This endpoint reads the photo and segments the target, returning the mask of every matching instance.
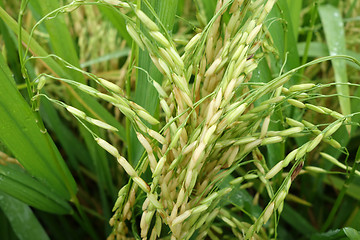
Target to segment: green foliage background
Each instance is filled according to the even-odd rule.
[[[74,11],[57,14],[44,19],[33,33],[31,28],[46,15],[70,2],[58,0],[6,1],[0,0],[0,19],[0,131],[0,239],[104,239],[112,232],[108,222],[112,214],[111,210],[117,197],[117,192],[128,180],[126,175],[106,152],[96,144],[91,134],[62,108],[57,107],[44,99],[31,100],[35,93],[28,91],[34,80],[40,73],[47,73],[81,83],[92,85],[87,75],[68,67],[60,58],[82,70],[111,80],[123,88],[130,99],[142,106],[153,116],[159,117],[159,104],[156,91],[148,81],[148,74],[161,83],[162,75],[153,64],[147,52],[137,48],[126,30],[126,21],[117,8],[101,2],[85,1]],[[360,61],[360,2],[356,0],[333,1],[279,0],[268,17],[267,25],[272,51],[259,64],[252,77],[252,82],[267,82],[279,75],[320,57],[338,55],[348,55]],[[338,168],[321,157],[317,152],[308,157],[309,165],[316,166],[335,174],[304,173],[296,179],[286,200],[283,212],[276,220],[277,239],[359,239],[360,223],[360,177]],[[117,128],[118,132],[111,134],[92,125],[85,125],[100,137],[109,139],[118,146],[133,166],[137,164],[144,150],[130,126],[130,122],[106,104],[66,84],[52,81],[40,91],[80,109],[88,115],[108,123]],[[324,83],[337,82],[336,88],[327,89],[323,94],[334,94],[333,98],[319,98],[318,102],[346,115],[360,111],[360,67],[350,62],[334,58],[330,61],[320,63],[301,70],[292,79],[290,84],[305,82]],[[214,16],[216,0],[151,0],[149,2],[168,32],[178,44],[180,53],[189,39]],[[348,149],[350,158],[330,146],[322,146],[321,151],[330,154],[348,166],[356,166],[360,158],[357,153],[360,141],[358,128],[359,114],[352,118],[353,125],[350,134],[344,126],[335,135],[335,139]],[[260,188],[257,192],[241,190],[230,193],[225,204],[230,211],[233,206],[257,218],[267,202],[254,203],[255,194],[266,195]],[[299,138],[294,142],[274,144],[265,150],[268,165],[273,166],[292,150],[294,145],[303,143],[307,140]],[[217,234],[220,239],[233,238],[228,225],[222,224],[223,232]],[[130,59],[137,57],[138,61],[137,70],[132,73]],[[40,59],[25,61],[24,54],[44,57]],[[323,120],[320,115],[313,115],[314,122],[321,124]],[[282,126],[274,122],[271,126],[271,130],[280,130]],[[28,46],[31,52],[26,52],[20,45]],[[290,113],[296,117],[303,113],[295,112]],[[148,8],[144,8],[145,13],[152,15]],[[275,179],[275,184],[281,184],[280,179]],[[123,79],[137,79],[128,82]],[[48,57],[51,53],[58,57]]]

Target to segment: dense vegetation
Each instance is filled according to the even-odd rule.
[[[0,3],[0,239],[275,239],[360,239],[360,154],[359,150],[360,80],[360,2],[356,0],[193,0],[140,0],[134,1],[102,0],[96,1],[25,0]]]

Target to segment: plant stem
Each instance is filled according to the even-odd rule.
[[[317,7],[318,3],[319,2],[315,1],[311,10],[310,29],[307,34],[306,39],[306,43],[305,47],[301,64],[304,65],[307,61],[309,49],[312,38],[315,22],[317,18]],[[304,68],[299,71],[300,76],[303,75],[305,69]]]
[[[357,168],[358,164],[360,161],[360,147],[359,147],[356,155],[354,163],[352,167],[352,169],[341,190],[328,217],[323,225],[321,229],[321,232],[323,232],[327,230],[332,222],[338,209],[339,209],[341,203],[345,195],[347,190],[355,175],[355,171]]]
[[[18,48],[21,71],[26,83],[27,89],[28,94],[30,101],[33,96],[31,85],[24,63],[24,58],[25,60],[26,56],[23,56],[22,39],[22,21],[24,14],[24,12],[28,3],[28,0],[24,0],[21,2],[20,13],[19,11],[18,22]]]
[[[92,238],[93,239],[99,239],[99,238],[96,234],[93,227],[92,227],[90,222],[83,210],[76,196],[73,200],[73,202],[75,205],[77,209],[80,216],[79,216],[75,213],[72,215],[77,222],[84,228],[82,229],[86,229],[86,230]]]

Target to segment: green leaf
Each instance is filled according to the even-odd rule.
[[[46,29],[50,37],[51,46],[55,54],[62,58],[76,67],[80,66],[79,60],[75,50],[75,46],[62,14],[59,14],[54,18],[45,21]],[[95,152],[95,154],[90,154],[92,158],[95,171],[98,178],[98,182],[103,210],[106,218],[109,218],[109,208],[106,199],[105,188],[111,189],[109,190],[111,196],[115,193],[111,177],[110,168],[107,160],[105,151],[98,146],[94,141],[92,136],[86,130],[82,129],[80,131],[90,152]],[[88,112],[116,127],[119,129],[118,134],[121,139],[123,135],[122,127],[107,110],[102,107],[95,99],[83,93],[76,91],[80,97],[80,99],[72,99],[71,104],[79,109],[83,109],[82,103],[86,104],[90,107],[85,109]],[[40,13],[42,16],[60,7],[58,0],[50,0],[45,3],[41,0],[35,0],[30,2],[36,11]],[[72,79],[84,83],[84,77],[78,72],[67,69],[66,74]],[[118,27],[125,29],[120,21]],[[94,132],[99,135],[99,131],[94,128]]]
[[[0,239],[13,240],[18,240],[18,239],[13,230],[9,222],[7,217],[6,216],[2,211],[0,208]]]
[[[324,183],[330,185],[336,189],[341,190],[345,182],[345,181],[335,176],[329,176],[326,178],[324,178]],[[346,192],[347,195],[352,197],[358,200],[360,200],[360,187],[359,185],[355,183],[351,183],[349,186],[347,191]]]
[[[294,36],[292,20],[287,2],[287,0],[280,0],[276,2],[279,7],[274,7],[267,17],[269,19],[284,19],[281,21],[267,21],[268,23],[269,30],[274,41],[275,47],[278,49],[281,61],[281,64],[285,64],[285,72],[295,68],[300,65],[300,61],[296,46],[297,42]],[[278,75],[282,66],[276,66],[278,68],[272,69],[274,74]],[[294,78],[291,83],[298,81]]]
[[[321,57],[328,56],[329,54],[328,48],[326,44],[319,42],[310,42],[310,43],[308,51],[308,57]],[[297,44],[297,48],[300,56],[303,56],[306,44],[306,42],[300,42]]]
[[[354,199],[355,198],[344,197],[342,204],[340,205],[335,217],[332,223],[332,228],[340,228],[344,226],[347,226],[352,227],[352,223],[356,224],[355,217],[359,210],[358,204],[358,200]]]
[[[273,167],[275,164],[284,159],[285,149],[285,143],[277,143],[275,144],[267,145],[267,158],[266,158],[269,168]],[[251,79],[252,82],[261,82],[265,83],[272,80],[271,72],[267,63],[265,59],[264,59],[259,62],[257,69],[255,70]],[[274,114],[272,115],[271,120],[269,127],[269,130],[273,130],[275,131],[283,129],[281,122],[282,117],[279,110],[276,110]],[[270,94],[266,94],[266,95],[257,100],[255,104],[258,105],[262,102],[270,98]]]
[[[80,68],[80,65],[75,46],[69,31],[68,27],[65,22],[63,14],[59,14],[55,17],[44,21],[48,35],[49,33],[51,47],[55,54],[76,67]],[[119,137],[123,139],[124,134],[123,127],[93,98],[76,90],[79,95],[80,99],[72,98],[72,104],[77,105],[79,101],[81,105],[85,104],[89,106],[86,110],[92,109],[90,110],[100,117],[96,117],[102,119],[119,129],[118,133]],[[60,7],[59,0],[49,0],[45,2],[39,0],[35,0],[30,2],[34,11],[43,16]],[[69,68],[65,68],[66,76],[76,81],[85,83],[84,77],[80,72],[74,71]],[[40,54],[38,55],[46,56],[46,54]],[[26,40],[25,35],[23,40]]]
[[[58,214],[65,214],[71,212],[71,208],[69,204],[62,198],[57,195],[50,190],[48,186],[31,177],[28,173],[18,167],[18,168],[7,166],[0,165],[0,191],[18,199],[23,202],[39,209],[45,211]]]
[[[199,4],[201,10],[203,10],[206,18],[205,20],[208,21],[205,23],[208,23],[213,16],[216,8],[217,1],[213,0],[198,0],[198,4]]]
[[[331,230],[325,233],[317,234],[311,237],[311,240],[356,240],[360,239],[360,232],[359,232],[352,228],[346,227],[347,228]]]
[[[92,168],[90,156],[83,143],[81,143],[70,129],[66,125],[63,120],[59,116],[51,102],[47,100],[42,100],[40,106],[40,113],[42,118],[46,124],[48,129],[54,132],[61,146],[65,151],[70,163],[71,163],[72,167],[77,169],[79,164],[77,163],[79,162],[87,167],[91,169]]]
[[[125,48],[99,57],[98,57],[85,62],[81,63],[81,68],[83,68],[91,66],[91,65],[100,63],[108,61],[114,59],[124,57],[129,55],[130,49],[129,48]]]
[[[140,50],[139,57],[139,65],[140,69],[144,69],[138,72],[138,77],[136,85],[135,98],[135,102],[143,107],[152,115],[154,115],[159,104],[158,94],[154,87],[149,83],[148,78],[148,73],[151,78],[159,82],[163,81],[162,80],[163,76],[157,69],[150,58],[148,52]],[[177,11],[177,5],[178,1],[176,0],[163,1],[159,0],[152,0],[151,3],[160,20],[171,34],[173,28],[175,16]],[[136,165],[140,158],[142,154],[143,150],[142,145],[138,141],[133,131],[131,137],[131,141],[132,155],[129,160],[135,165]],[[150,16],[149,12],[143,10]]]
[[[75,101],[73,101],[74,106],[85,110],[88,114],[93,116],[110,124],[119,130],[117,133],[120,139],[125,140],[125,131],[122,125],[98,102],[92,97],[78,90],[74,91],[70,91]],[[100,167],[95,167],[97,176],[100,180],[100,184],[107,183],[105,186],[101,185],[100,187],[103,205],[104,211],[109,212],[105,206],[108,203],[105,203],[106,197],[105,198],[104,188],[106,185],[108,189],[113,190],[114,187],[111,181],[110,167],[108,167],[107,158],[100,158],[92,156],[92,160],[95,166],[102,166]],[[75,78],[72,75],[73,70],[68,68],[64,69],[55,59],[51,57],[42,59],[46,66],[61,77],[68,78],[72,78],[76,80],[80,80],[84,78]],[[17,34],[18,24],[0,7],[0,16],[12,31]],[[92,149],[105,157],[105,151],[97,145],[89,134],[87,135],[83,135],[88,149]],[[49,54],[37,43],[35,39],[32,39],[29,46],[34,55],[39,56],[48,56]],[[23,28],[22,33],[23,42],[29,43],[29,35]],[[113,191],[109,191],[112,196]],[[86,131],[80,131],[83,133]]]
[[[4,55],[5,59],[6,57],[6,62],[12,67],[14,75],[14,78],[17,83],[23,82],[23,78],[21,72],[21,67],[20,63],[18,59],[18,55],[16,42],[14,34],[11,32],[9,30],[6,26],[3,21],[0,21],[0,32],[3,39],[6,50],[6,56]]]
[[[41,181],[48,185],[51,190],[66,199],[70,199],[70,196],[75,196],[76,185],[72,176],[60,154],[48,134],[41,132],[36,120],[35,116],[26,102],[19,93],[10,74],[10,71],[5,64],[2,54],[0,60],[0,114],[2,123],[0,126],[0,140],[14,155],[24,167],[31,174]]]
[[[343,228],[343,230],[347,237],[351,240],[359,240],[360,238],[360,232],[352,228],[346,227],[347,228]]]
[[[323,5],[318,8],[320,17],[323,27],[326,39],[327,47],[330,55],[332,56],[346,54],[345,37],[343,20],[341,14],[337,8],[331,5]],[[336,85],[341,111],[344,115],[350,114],[352,108],[354,112],[357,111],[359,104],[352,106],[358,100],[350,101],[350,93],[349,86],[344,84],[348,83],[348,78],[346,68],[346,63],[341,59],[331,59],[335,75],[335,82],[342,85]],[[347,130],[341,130],[334,135],[334,137],[342,146],[346,146],[349,140],[349,136],[346,132],[350,132],[350,125],[347,125]],[[337,158],[339,155],[339,151],[336,151],[332,148],[328,148],[324,151]],[[318,176],[317,183],[318,189],[316,192],[320,193],[323,176]],[[333,165],[330,163],[325,163],[325,169],[329,169]],[[353,94],[359,96],[359,92]],[[347,194],[351,194],[348,190]],[[355,118],[358,119],[357,115]],[[355,127],[352,127],[353,130]]]
[[[78,90],[70,92],[77,101],[79,101],[82,107],[80,107],[88,112],[95,117],[106,122],[111,125],[115,127],[119,130],[117,133],[120,139],[125,140],[125,131],[123,127],[103,106],[92,97]],[[55,59],[51,57],[46,58],[42,59],[45,65],[59,76],[65,78],[71,78],[73,70],[68,69],[64,69]],[[16,21],[2,8],[0,8],[0,16],[9,28],[16,34],[18,34],[18,25]],[[49,55],[43,47],[34,39],[32,39],[29,46],[31,50],[35,56],[40,56],[45,57]],[[23,42],[29,43],[29,35],[23,28],[22,32],[22,36]],[[81,78],[72,77],[76,81],[83,79],[82,75]]]
[[[308,58],[309,57],[321,57],[328,56],[329,54],[328,46],[324,43],[318,42],[311,42],[309,46]],[[301,42],[297,44],[297,48],[300,55],[301,56],[303,55],[305,47],[306,42]],[[345,51],[346,55],[347,55],[351,56],[359,60],[360,60],[360,54],[356,52],[349,50],[347,50]],[[346,61],[346,64],[353,67],[357,69],[360,69],[360,66],[352,62],[348,61]]]
[[[268,21],[269,30],[274,41],[274,44],[279,53],[280,60],[270,61],[272,65],[270,69],[272,76],[278,76],[283,66],[285,72],[300,66],[300,60],[296,46],[297,41],[296,37],[297,33],[297,29],[294,30],[293,27],[299,24],[298,22],[292,23],[293,17],[291,14],[290,8],[287,0],[279,0],[266,19],[283,19],[280,21]],[[267,160],[270,168],[285,157],[285,143],[277,143],[267,146],[268,152],[268,158]],[[271,123],[268,130],[281,130],[283,126],[281,122],[283,118],[280,111],[277,111],[271,118]],[[298,82],[297,77],[292,77],[290,84]],[[280,63],[281,65],[272,64],[274,62]],[[292,11],[297,11],[296,9]],[[295,8],[297,8],[297,4]]]
[[[132,43],[132,39],[128,33],[126,29],[125,21],[124,18],[116,11],[118,10],[113,7],[105,6],[98,6],[98,7],[100,11],[111,23],[117,30],[118,32],[124,40],[126,40],[128,46],[130,47]]]
[[[295,229],[299,232],[307,236],[309,236],[312,234],[316,233],[316,229],[301,215],[287,204],[284,204],[284,208],[281,217],[283,219]]]
[[[317,234],[316,234],[311,237],[311,240],[347,240],[347,239],[342,231],[338,229],[334,230],[331,230],[325,233]]]
[[[45,24],[48,35],[49,33],[51,47],[54,53],[78,68],[80,66],[78,57],[76,52],[74,43],[71,36],[67,25],[66,25],[64,16],[62,14],[58,14],[57,16],[50,19],[45,20]],[[49,0],[45,1],[39,0],[33,0],[28,2],[32,5],[31,9],[41,16],[43,16],[60,7],[59,0]],[[71,71],[67,70],[67,72],[71,77],[73,79],[80,82],[84,82],[84,78],[81,73],[75,71]]]
[[[290,0],[287,0],[287,5],[290,6],[289,10],[291,18],[293,32],[294,34],[294,38],[295,40],[298,39],[298,32],[300,25],[301,16],[302,4],[303,0],[298,0],[294,1]]]
[[[341,55],[346,53],[345,42],[345,37],[343,21],[341,14],[338,9],[330,5],[319,6],[319,12],[320,16],[323,26],[330,55]],[[336,88],[339,95],[339,99],[341,110],[344,115],[347,115],[351,113],[351,104],[350,99],[345,96],[350,96],[349,85],[337,85]],[[336,83],[348,83],[348,80],[345,61],[336,59],[332,60],[331,59],[334,70]]]
[[[29,206],[10,196],[4,193],[0,192],[0,207],[4,213],[7,217],[14,231],[19,240],[46,240],[50,239],[49,237],[33,213]]]
[[[258,205],[254,205],[253,202],[253,197],[245,190],[238,187],[234,187],[232,191],[224,196],[223,197],[219,204],[221,206],[225,206],[230,203],[246,212],[251,214],[251,216],[255,216],[256,217],[260,216],[262,210]],[[222,189],[231,187],[230,183],[234,178],[234,177],[230,175],[226,177],[219,183],[219,188]]]

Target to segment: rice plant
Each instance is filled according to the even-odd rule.
[[[65,239],[206,239],[285,239],[341,237],[359,238],[359,156],[358,152],[359,98],[359,50],[354,42],[345,43],[351,29],[343,26],[357,25],[353,18],[360,6],[356,1],[347,1],[352,5],[332,4],[315,1],[260,0],[132,1],[111,0],[62,2],[50,0],[44,5],[40,0],[24,1],[14,6],[6,4],[0,10],[2,22],[1,90],[0,165],[0,206],[13,230],[5,235],[21,239]],[[18,10],[17,21],[10,17]]]

